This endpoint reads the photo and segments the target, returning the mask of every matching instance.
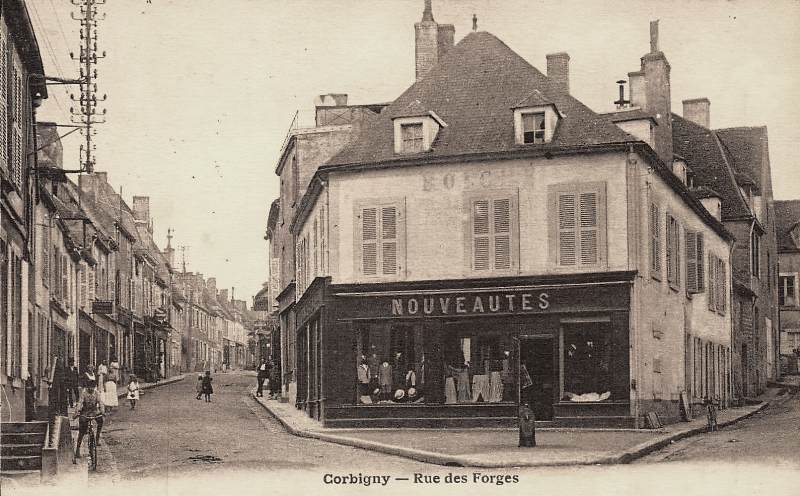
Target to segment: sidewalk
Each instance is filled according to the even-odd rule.
[[[533,448],[518,448],[518,429],[339,429],[325,428],[290,404],[259,397],[253,397],[293,435],[371,450],[433,464],[490,468],[586,465],[628,463],[682,438],[706,432],[706,421],[704,417],[654,430],[638,429],[581,429],[537,428],[536,433],[537,446]],[[722,428],[753,415],[767,406],[779,393],[772,389],[759,404],[724,410],[718,413],[718,426]]]

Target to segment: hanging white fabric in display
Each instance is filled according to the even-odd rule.
[[[456,403],[456,391],[454,379],[451,377],[447,377],[445,383],[445,404],[452,404]]]

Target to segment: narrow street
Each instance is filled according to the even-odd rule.
[[[215,375],[212,403],[195,400],[195,375],[189,375],[182,381],[145,392],[134,412],[124,403],[109,416],[103,434],[98,471],[91,477],[97,482],[150,478],[156,478],[163,482],[172,476],[193,477],[199,474],[231,469],[264,471],[297,470],[320,472],[324,470],[354,470],[353,460],[377,473],[405,473],[430,467],[414,461],[299,437],[290,435],[246,393],[254,387],[255,377],[232,373]],[[108,459],[109,450],[114,460]]]

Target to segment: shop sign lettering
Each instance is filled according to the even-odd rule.
[[[550,295],[544,291],[537,294],[533,293],[455,296],[451,295],[396,298],[391,298],[391,316],[436,315],[452,315],[506,313],[523,313],[544,311],[550,308]]]

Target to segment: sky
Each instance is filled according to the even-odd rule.
[[[414,22],[420,21],[424,0],[110,0],[98,8],[107,15],[99,24],[98,49],[108,55],[98,63],[98,92],[108,94],[106,123],[97,127],[96,171],[108,171],[109,181],[131,205],[132,195],[149,196],[158,246],[165,247],[167,228],[174,229],[173,247],[185,246],[187,269],[217,278],[219,288],[234,287],[236,298],[250,300],[268,277],[267,244],[264,238],[269,205],[278,195],[279,180],[274,172],[282,143],[296,110],[303,123],[313,119],[313,97],[328,93],[347,93],[354,104],[392,101],[414,82]],[[671,63],[672,111],[680,113],[682,99],[706,97],[711,101],[711,127],[768,126],[774,193],[777,199],[800,198],[800,173],[793,150],[800,113],[796,88],[800,87],[800,2],[784,0],[765,2],[727,1],[632,1],[432,0],[435,21],[455,25],[456,43],[471,30],[473,12],[478,18],[478,29],[491,32],[544,73],[547,53],[566,51],[570,56],[570,88],[574,96],[596,111],[611,110],[618,93],[616,82],[639,68],[639,58],[649,50],[649,20],[660,20],[660,47]],[[79,49],[78,24],[69,17],[73,7],[69,0],[27,0],[46,71],[50,76],[77,77],[77,65],[68,56]],[[50,97],[37,112],[40,120],[69,123],[69,87],[50,86]],[[66,168],[77,166],[80,136],[76,133],[64,138]]]

